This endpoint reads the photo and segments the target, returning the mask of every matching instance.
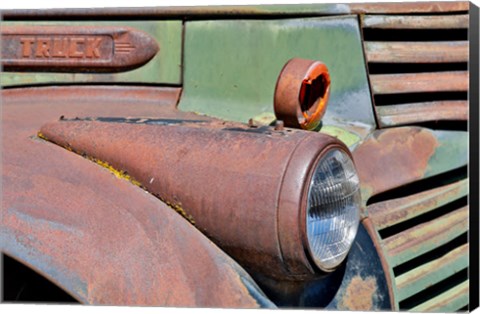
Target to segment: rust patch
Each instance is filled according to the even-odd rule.
[[[117,72],[138,67],[149,61],[159,50],[158,45],[154,39],[145,33],[128,27],[56,26],[4,26],[2,30],[2,64],[6,71],[41,71],[84,72]]]
[[[434,135],[429,130],[413,127],[407,127],[376,131],[373,135],[363,143],[357,147],[353,154],[361,184],[365,202],[370,197],[374,195],[403,185],[419,179],[423,177],[428,165],[430,159],[434,153],[438,143]]]
[[[364,279],[358,275],[353,277],[350,283],[346,289],[346,291],[339,306],[343,309],[354,310],[365,310],[363,311],[371,310],[373,306],[373,299],[377,290],[377,284],[375,278],[370,276]]]
[[[126,87],[76,86],[72,87],[52,87],[2,90],[2,152],[2,235],[5,239],[2,251],[35,269],[81,302],[91,304],[193,307],[222,307],[249,308],[263,306],[274,306],[263,294],[244,270],[196,229],[153,196],[123,180],[119,180],[91,163],[57,146],[32,136],[44,122],[56,119],[62,114],[74,116],[83,115],[129,116],[135,114],[154,116],[161,114],[174,118],[192,115],[176,111],[174,107],[179,89]]]
[[[143,189],[148,192],[149,192],[146,188],[142,183],[133,178],[127,171],[117,169],[111,165],[107,162],[85,154],[75,150],[69,145],[65,145],[64,148],[69,151],[77,154],[93,162],[106,169],[116,177],[120,179],[123,179]],[[187,213],[182,207],[180,203],[172,203],[159,197],[160,200],[173,209],[193,225],[195,225],[195,222],[192,216]],[[49,141],[47,137],[41,132],[37,133],[38,138]]]

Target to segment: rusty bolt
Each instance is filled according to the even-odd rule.
[[[325,112],[330,92],[330,76],[327,68],[325,64],[319,61],[310,60],[297,58],[293,58],[286,63],[279,75],[275,89],[274,102],[274,108],[275,114],[278,120],[283,120],[286,127],[300,128],[308,130],[313,130],[318,126]]]
[[[277,120],[275,123],[274,129],[278,131],[280,131],[284,130],[284,122],[281,120]]]

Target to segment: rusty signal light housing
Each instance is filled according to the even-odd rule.
[[[295,128],[301,128],[307,130],[312,130],[318,127],[323,116],[325,114],[330,93],[330,77],[327,66],[323,63],[319,61],[310,60],[297,58],[293,58],[286,63],[280,73],[276,84],[274,98],[274,109],[277,119],[285,121],[285,126]]]
[[[126,173],[144,188],[168,204],[184,216],[245,268],[282,280],[302,280],[315,277],[322,272],[314,263],[307,250],[306,217],[306,200],[309,186],[316,164],[327,151],[334,148],[342,150],[351,156],[347,147],[335,138],[324,134],[287,129],[277,130],[271,127],[249,127],[243,124],[213,121],[193,121],[133,119],[114,119],[80,120],[74,119],[46,124],[41,129],[42,136],[55,143]]]

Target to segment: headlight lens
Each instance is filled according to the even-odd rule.
[[[361,198],[359,186],[359,180],[353,163],[348,154],[339,149],[331,149],[320,160],[311,179],[308,195],[306,218],[308,248],[315,263],[321,270],[329,271],[338,266],[345,258],[355,238],[359,224],[360,206]]]

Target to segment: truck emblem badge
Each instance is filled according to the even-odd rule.
[[[2,56],[1,60],[5,71],[72,72],[119,72],[139,67],[152,59],[159,50],[159,46],[153,38],[147,34],[129,27],[59,26],[39,26],[35,27],[13,26],[4,26],[2,30]]]

